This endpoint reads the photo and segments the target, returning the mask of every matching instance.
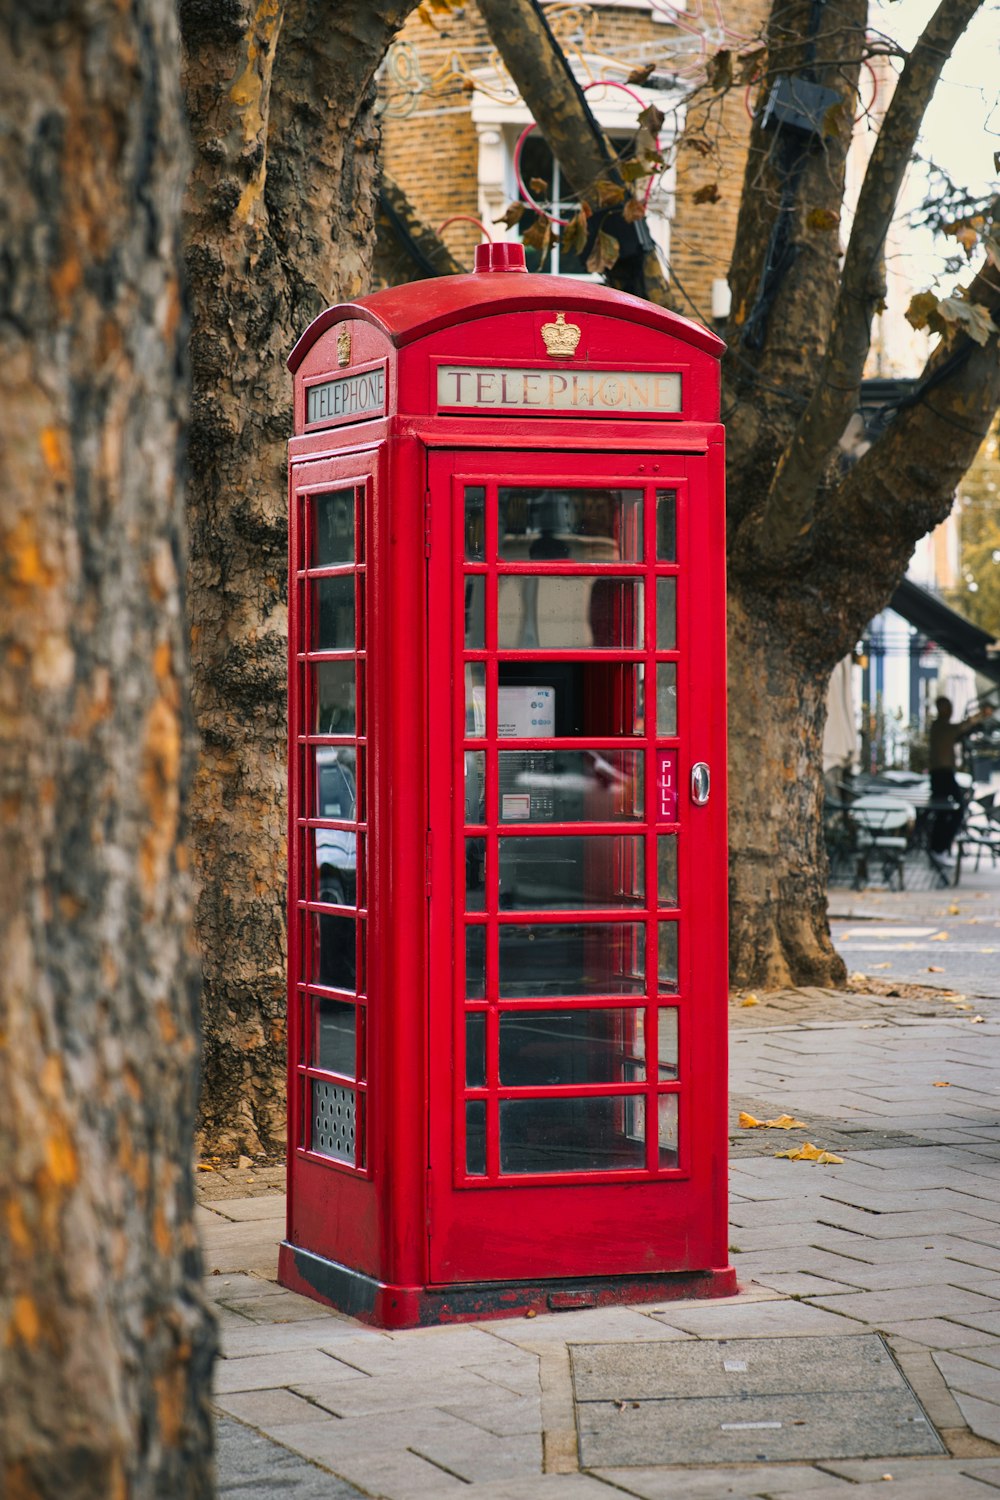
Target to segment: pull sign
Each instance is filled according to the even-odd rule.
[[[677,751],[657,751],[656,795],[657,799],[657,822],[662,823],[675,823],[677,819],[678,798],[677,777]]]

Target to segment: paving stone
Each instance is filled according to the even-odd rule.
[[[723,1307],[707,1305],[685,1312],[668,1314],[674,1326],[701,1338],[742,1337],[830,1334],[856,1334],[858,1330],[850,1321],[806,1304],[792,1301],[777,1300],[772,1302],[751,1304],[741,1307]]]
[[[891,1334],[897,1334],[918,1344],[922,1344],[934,1349],[953,1350],[968,1348],[978,1345],[993,1345],[996,1341],[993,1335],[964,1325],[960,1322],[935,1318],[879,1322],[880,1332]]]
[[[960,1391],[955,1391],[955,1398],[970,1429],[977,1435],[996,1443],[1000,1442],[1000,1405],[993,1402],[977,1398]]]
[[[316,1315],[311,1319],[292,1322],[265,1322],[249,1323],[226,1336],[223,1346],[225,1357],[237,1358],[271,1354],[327,1346],[340,1340],[355,1341],[365,1338],[365,1333],[360,1333],[356,1322],[337,1316]],[[374,1343],[381,1343],[380,1336],[374,1331],[366,1336]]]
[[[582,1473],[566,1474],[537,1474],[529,1479],[513,1479],[487,1483],[476,1483],[473,1492],[474,1500],[615,1500],[608,1492],[608,1487],[598,1479]]]
[[[905,1390],[905,1383],[882,1340],[876,1335],[860,1335],[845,1339],[817,1338],[727,1339],[637,1348],[627,1345],[599,1344],[575,1346],[571,1351],[576,1401],[642,1401],[667,1398],[752,1397],[768,1394],[784,1394]]]
[[[982,1314],[967,1312],[952,1314],[956,1321],[968,1327],[991,1335],[994,1339],[1000,1336],[1000,1311],[993,1311]]]
[[[249,1274],[207,1275],[203,1283],[206,1294],[212,1301],[234,1300],[254,1298],[255,1299],[287,1295],[286,1289],[273,1281]]]
[[[939,1440],[908,1390],[855,1393],[824,1393],[820,1399],[810,1395],[776,1395],[665,1401],[649,1400],[636,1403],[588,1402],[578,1406],[581,1464],[587,1468],[627,1465],[739,1462],[923,1453],[940,1451]]]
[[[283,1194],[252,1197],[205,1201],[202,1206],[224,1219],[234,1222],[275,1221],[280,1224],[280,1234],[283,1235],[286,1216],[286,1205],[285,1198]]]
[[[463,1432],[453,1429],[429,1434],[425,1439],[414,1442],[412,1451],[475,1484],[514,1477],[534,1478],[540,1474],[542,1466],[542,1441],[540,1432],[498,1437],[465,1423]]]
[[[844,1293],[851,1289],[842,1282],[836,1282],[810,1273],[796,1272],[758,1272],[752,1280],[785,1296],[800,1298],[814,1298],[826,1294]]]
[[[976,1360],[946,1352],[938,1352],[932,1357],[952,1392],[966,1394],[1000,1404],[1000,1369]]]
[[[215,1396],[214,1404],[222,1411],[249,1425],[271,1432],[281,1427],[300,1423],[330,1420],[330,1413],[284,1388],[273,1388]]]
[[[830,1500],[841,1495],[850,1500],[854,1493],[841,1479],[810,1466],[792,1464],[782,1465],[757,1464],[750,1467],[735,1467],[705,1471],[692,1468],[596,1468],[594,1472],[629,1495],[634,1495],[643,1500],[753,1500],[760,1496],[790,1496],[797,1500],[807,1488],[814,1494],[822,1493]],[[605,1491],[605,1500],[613,1499]]]
[[[560,1345],[597,1339],[616,1340],[629,1339],[658,1341],[686,1336],[673,1325],[675,1311],[707,1304],[685,1299],[675,1303],[659,1301],[648,1305],[643,1313],[622,1307],[564,1312],[536,1319],[506,1319],[494,1325],[498,1337],[524,1349],[538,1350],[548,1343]],[[719,1299],[719,1303],[730,1305],[733,1299]]]
[[[361,1491],[239,1423],[223,1417],[216,1425],[216,1459],[217,1493],[226,1500],[257,1500],[270,1495],[280,1495],[285,1500],[361,1500]]]
[[[440,1496],[467,1493],[467,1482],[449,1473],[414,1453],[407,1451],[389,1454],[376,1450],[368,1453],[348,1455],[342,1462],[339,1471],[343,1477],[357,1485],[367,1495],[377,1495],[382,1500],[438,1500]]]
[[[856,1293],[844,1292],[834,1296],[819,1296],[810,1303],[874,1325],[909,1317],[958,1317],[969,1318],[989,1314],[991,1307],[990,1300],[964,1288],[938,1284],[925,1284],[894,1290],[867,1291]]]
[[[296,1351],[292,1359],[286,1351],[280,1353],[239,1358],[224,1358],[217,1360],[214,1369],[214,1389],[219,1396],[240,1391],[265,1389],[296,1385],[305,1380],[359,1380],[367,1378],[319,1350],[305,1348]]]
[[[279,1288],[278,1295],[263,1297],[259,1296],[224,1298],[219,1298],[219,1306],[238,1314],[244,1319],[260,1324],[265,1323],[316,1322],[318,1317],[339,1322],[357,1332],[357,1323],[330,1309],[324,1309],[313,1300]]]
[[[442,1404],[443,1410],[495,1436],[502,1437],[541,1432],[541,1400],[536,1381],[536,1390],[533,1396],[481,1396],[472,1404]]]
[[[297,1379],[288,1382],[306,1397],[342,1417],[369,1415],[381,1411],[400,1412],[458,1404],[472,1400],[481,1394],[489,1398],[496,1388],[486,1381],[462,1369],[437,1366],[431,1379],[426,1369],[421,1375],[371,1377],[359,1380],[334,1380],[329,1382]]]
[[[955,1462],[951,1472],[936,1476],[905,1478],[899,1482],[894,1478],[890,1486],[880,1479],[854,1486],[844,1492],[844,1500],[889,1500],[890,1493],[893,1500],[984,1500],[989,1494],[978,1481],[965,1475],[959,1463]],[[829,1491],[810,1489],[801,1492],[796,1500],[830,1500]],[[893,1472],[899,1461],[890,1458],[884,1472]]]

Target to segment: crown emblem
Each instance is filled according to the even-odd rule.
[[[566,324],[564,312],[556,312],[555,321],[542,324],[541,332],[548,356],[555,358],[569,358],[573,356],[581,339],[581,328],[573,323]]]
[[[337,354],[339,366],[343,367],[348,365],[351,360],[351,334],[348,325],[343,325],[337,336]]]

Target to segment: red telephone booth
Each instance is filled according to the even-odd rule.
[[[480,246],[476,274],[404,285],[322,313],[293,350],[295,434],[290,446],[289,1154],[287,1235],[279,1266],[283,1284],[385,1327],[734,1289],[726,1248],[726,892],[723,433],[719,421],[719,339],[668,311],[599,285],[525,273],[519,245]]]

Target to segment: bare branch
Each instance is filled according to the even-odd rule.
[[[910,55],[882,124],[861,191],[820,378],[798,426],[773,476],[757,541],[758,555],[775,560],[793,553],[813,524],[814,499],[833,450],[851,417],[870,342],[871,319],[883,291],[881,265],[882,250],[917,133],[945,62],[983,0],[943,0]]]
[[[375,259],[376,279],[383,279],[386,285],[397,285],[424,277],[458,274],[469,269],[457,261],[436,231],[419,216],[404,191],[387,173],[383,173],[376,216],[377,241]]]
[[[590,110],[585,97],[536,0],[476,0],[491,37],[542,134],[569,179],[578,185],[592,207],[600,209],[599,184],[622,184],[614,154]],[[664,306],[670,303],[669,289],[655,251],[645,254],[642,265],[643,295]],[[608,279],[618,285],[619,276],[612,267]]]

